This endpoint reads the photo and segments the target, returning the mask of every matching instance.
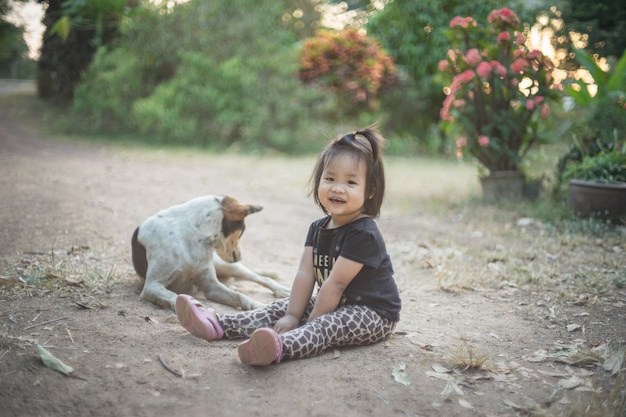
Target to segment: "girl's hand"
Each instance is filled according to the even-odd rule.
[[[274,326],[274,330],[278,333],[283,333],[293,329],[297,327],[299,323],[299,319],[294,316],[288,314],[276,322]]]

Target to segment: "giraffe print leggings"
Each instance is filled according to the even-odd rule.
[[[305,321],[312,310],[315,298],[311,298],[299,327],[287,332],[280,334],[283,344],[283,355],[281,359],[296,359],[316,356],[333,347],[364,345],[375,343],[388,337],[394,330],[397,323],[383,318],[366,306],[358,305],[344,305],[332,312],[318,317],[310,322]],[[274,302],[259,309],[241,312],[234,314],[218,314],[217,318],[224,331],[224,338],[230,339],[247,338],[257,329],[263,327],[271,327],[285,314],[288,304],[288,298]]]

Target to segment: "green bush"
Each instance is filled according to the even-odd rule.
[[[227,147],[237,143],[250,148],[271,148],[283,151],[297,151],[307,147],[306,141],[300,142],[316,120],[320,118],[316,104],[325,100],[322,94],[299,84],[289,65],[294,54],[273,55],[273,59],[247,59],[234,57],[221,63],[199,53],[185,53],[178,71],[172,80],[159,86],[151,96],[137,101],[133,107],[133,113],[141,134],[155,136],[160,142],[217,147]]]
[[[72,127],[99,133],[124,133],[145,135],[148,140],[160,143],[218,147],[244,146],[249,149],[274,149],[287,152],[295,152],[319,146],[318,142],[310,144],[312,129],[324,129],[326,113],[333,103],[333,97],[301,84],[297,77],[297,44],[292,34],[280,22],[289,1],[259,4],[252,0],[232,0],[228,2],[209,2],[193,0],[165,13],[158,9],[142,9],[122,25],[122,37],[111,49],[101,49],[84,77],[74,102]]]
[[[76,90],[72,111],[72,115],[75,122],[74,129],[83,131],[94,132],[102,131],[115,132],[133,129],[135,125],[131,115],[132,104],[136,98],[146,94],[147,87],[142,78],[142,67],[136,56],[123,49],[114,49],[110,51],[102,47],[96,54],[94,61],[84,76],[84,80]]]

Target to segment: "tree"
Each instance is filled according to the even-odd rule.
[[[17,26],[4,19],[10,9],[8,3],[4,0],[0,1],[0,77],[8,77],[15,78],[17,75],[17,67],[28,49],[23,36],[24,33],[23,28]]]
[[[626,30],[626,8],[623,0],[597,0],[592,2],[579,0],[565,0],[562,17],[565,23],[565,31],[584,34],[587,38],[586,50],[602,57],[621,57],[626,49],[626,38],[624,34]]]
[[[82,74],[90,64],[96,50],[99,46],[111,43],[118,35],[121,18],[128,10],[136,5],[136,1],[128,0],[39,0],[40,3],[48,3],[43,22],[46,28],[43,37],[41,52],[37,72],[37,89],[39,97],[52,99],[60,104],[69,104],[73,98],[75,88],[80,82]]]
[[[260,3],[256,0],[224,0],[216,1],[192,0],[168,10],[145,6],[134,11],[131,22],[122,26],[121,36],[114,44],[99,48],[76,93],[71,114],[76,117],[72,128],[92,132],[138,132],[155,141],[202,146],[242,146],[258,149],[271,148],[286,151],[319,146],[311,131],[320,127],[317,116],[315,125],[309,121],[328,107],[323,104],[332,100],[315,89],[303,85],[297,78],[298,31],[288,14],[297,19],[296,6],[303,0],[285,0]]]

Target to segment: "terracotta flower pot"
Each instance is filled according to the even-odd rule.
[[[575,213],[580,216],[584,217],[595,216],[607,219],[616,220],[622,218],[626,218],[626,183],[621,182],[608,184],[581,180],[571,180],[569,184],[570,199],[570,203]]]

